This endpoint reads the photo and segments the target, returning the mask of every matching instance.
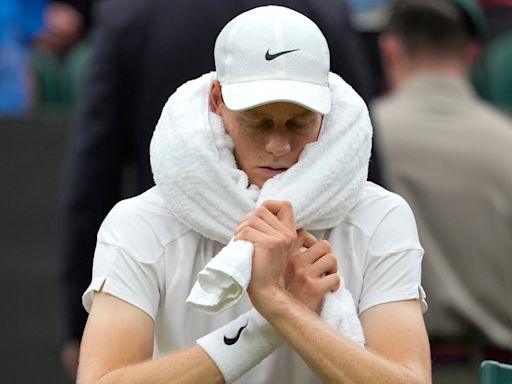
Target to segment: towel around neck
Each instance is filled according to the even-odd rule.
[[[329,78],[332,100],[331,112],[324,117],[318,140],[306,145],[297,163],[286,171],[266,181],[261,189],[254,185],[250,185],[246,173],[238,168],[233,153],[233,144],[229,135],[225,132],[221,118],[209,109],[209,91],[216,72],[212,72],[184,84],[171,96],[164,107],[153,136],[150,148],[150,159],[155,182],[176,218],[195,231],[208,238],[227,244],[232,237],[239,220],[265,200],[287,200],[292,203],[297,228],[316,229],[332,228],[340,223],[356,203],[367,177],[368,165],[371,147],[372,128],[367,108],[360,96],[338,75],[331,73]]]

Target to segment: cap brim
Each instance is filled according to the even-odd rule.
[[[330,91],[328,87],[305,82],[286,80],[260,80],[258,81],[253,81],[229,84],[222,84],[222,94],[225,105],[230,109],[235,111],[251,109],[266,104],[276,102],[289,102],[297,104],[321,114],[328,114],[331,107],[331,100]]]

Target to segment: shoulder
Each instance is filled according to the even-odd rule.
[[[406,134],[411,131],[410,126],[410,121],[416,121],[418,112],[416,111],[416,107],[410,103],[413,102],[403,97],[397,92],[393,92],[377,98],[369,104],[369,111],[374,127],[374,133],[379,144],[381,135],[386,135],[392,132],[403,132]]]
[[[344,222],[357,227],[369,240],[370,252],[379,253],[392,253],[410,249],[415,249],[422,250],[419,240],[416,224],[413,213],[409,205],[402,197],[383,188],[371,182],[366,182],[359,200],[346,218]]]
[[[488,122],[491,125],[485,127],[485,130],[493,130],[497,132],[501,132],[504,137],[508,137],[512,141],[512,121],[509,116],[484,100],[475,97],[474,103],[476,107],[472,110],[475,115],[479,116],[481,120]]]
[[[390,94],[376,98],[369,106],[369,109],[372,116],[376,118],[385,118],[389,119],[389,117],[395,115],[395,112],[403,111],[403,104],[406,102],[396,93],[390,93]]]
[[[169,243],[181,237],[192,230],[180,223],[169,210],[158,188],[154,187],[135,197],[121,201],[113,207],[101,225],[98,235],[98,242],[106,243],[126,250],[135,255],[152,255],[152,257],[162,254],[164,247]]]
[[[344,270],[348,272],[347,286],[355,296],[359,313],[375,305],[423,297],[420,286],[421,276],[421,263],[424,251],[420,244],[414,216],[408,204],[402,197],[368,181],[358,202],[343,223],[345,230],[347,226],[353,228],[354,238],[345,238],[348,247],[353,246],[354,250],[352,254],[355,261],[346,261],[352,253],[347,253],[348,257],[342,258],[345,263]]]
[[[350,212],[346,219],[348,221],[364,230],[365,233],[371,233],[390,212],[394,210],[410,210],[409,206],[401,196],[395,193],[391,192],[380,186],[371,182],[367,181],[357,202]]]

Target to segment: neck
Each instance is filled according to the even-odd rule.
[[[434,74],[458,77],[467,77],[468,66],[461,60],[457,58],[453,58],[449,57],[445,58],[423,56],[421,57],[410,58],[406,63],[403,63],[399,68],[397,67],[391,76],[391,88],[394,89],[398,88],[413,78],[428,74]]]

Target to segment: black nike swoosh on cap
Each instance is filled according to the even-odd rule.
[[[296,49],[284,51],[279,52],[272,54],[268,51],[270,50],[268,49],[265,55],[265,59],[268,61],[272,60],[282,55],[296,51],[300,50],[301,49]]]
[[[227,345],[232,345],[236,343],[241,335],[242,331],[248,326],[248,321],[245,325],[240,328],[235,338],[229,338],[225,336],[224,337],[224,343]]]

